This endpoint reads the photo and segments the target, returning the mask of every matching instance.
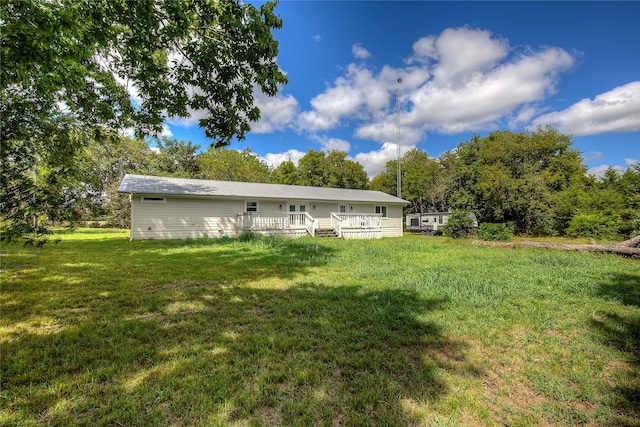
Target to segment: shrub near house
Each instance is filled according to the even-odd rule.
[[[479,226],[478,232],[479,236],[484,240],[493,241],[511,241],[513,238],[513,227],[511,224],[503,223],[484,223]]]
[[[445,236],[456,238],[464,238],[475,234],[477,227],[476,221],[470,212],[466,210],[453,210],[447,223],[443,230]]]

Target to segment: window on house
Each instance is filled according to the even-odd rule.
[[[375,206],[375,213],[377,214],[381,214],[383,218],[387,218],[387,206]]]
[[[141,202],[144,203],[166,203],[166,198],[164,197],[146,196],[142,196],[141,198]]]
[[[291,204],[293,205],[289,205],[289,212],[306,212],[307,210],[307,206],[305,205],[299,205]]]
[[[245,212],[257,212],[258,210],[258,202],[256,201],[246,201],[245,204]]]
[[[345,205],[339,205],[339,213],[346,213],[347,211],[347,206]]]

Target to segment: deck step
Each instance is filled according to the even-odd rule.
[[[315,230],[315,237],[320,238],[339,238],[339,236],[337,232],[332,228],[320,228]]]

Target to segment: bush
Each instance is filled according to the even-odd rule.
[[[464,238],[475,234],[476,228],[474,217],[470,213],[469,211],[463,210],[454,210],[451,214],[447,223],[443,228],[443,235],[454,238]]]
[[[630,230],[628,234],[630,239],[639,235],[640,235],[640,219],[636,219],[636,220],[631,221],[629,226]]]
[[[572,218],[566,231],[569,236],[576,237],[606,238],[615,235],[617,227],[616,226],[615,221],[608,217],[599,213],[578,213]]]
[[[484,223],[479,226],[478,232],[479,235],[482,240],[493,241],[511,241],[513,237],[513,228],[511,224],[503,223]]]

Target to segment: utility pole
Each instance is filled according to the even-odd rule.
[[[37,229],[38,225],[37,206],[37,170],[38,156],[37,151],[34,156],[33,173],[34,190],[33,197],[33,225],[34,229]]]
[[[401,179],[401,154],[400,137],[399,114],[399,98],[400,86],[402,82],[402,78],[398,78],[397,81],[396,108],[396,127],[397,133],[396,137],[397,149],[397,197],[401,198],[401,186],[402,188]]]

